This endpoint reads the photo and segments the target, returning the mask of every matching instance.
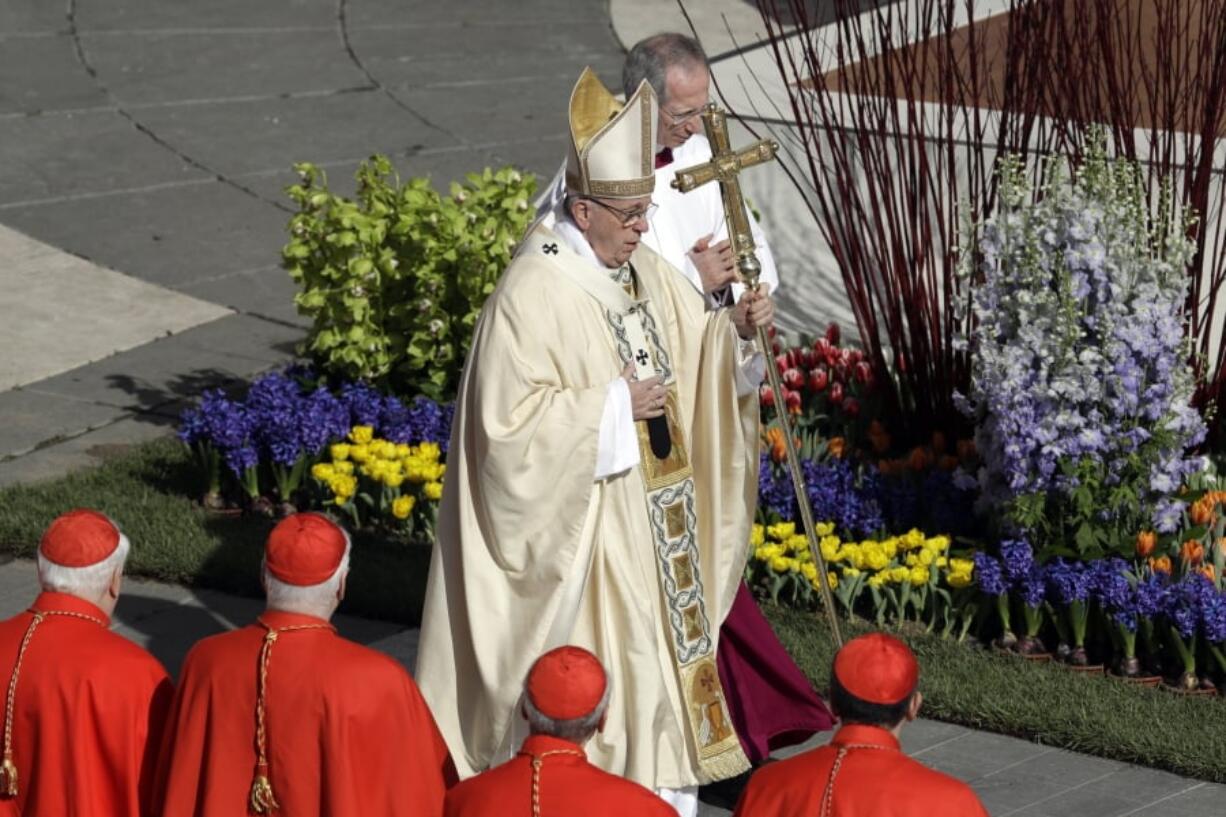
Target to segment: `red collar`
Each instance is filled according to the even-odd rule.
[[[895,751],[900,751],[900,744],[897,738],[889,730],[876,726],[852,723],[840,727],[832,738],[831,743],[835,745],[845,745],[852,744],[872,746]]]
[[[34,612],[60,612],[75,613],[96,618],[109,626],[110,618],[102,610],[92,603],[74,595],[66,593],[51,591],[43,591],[36,599],[29,609]]]
[[[586,760],[586,754],[580,745],[560,738],[542,734],[533,734],[526,739],[518,753],[521,756],[540,756],[548,752],[567,752],[572,753],[577,752],[579,757]]]
[[[257,622],[268,629],[279,630],[292,627],[315,627],[335,631],[335,627],[326,620],[315,616],[274,609],[268,609],[258,617]]]

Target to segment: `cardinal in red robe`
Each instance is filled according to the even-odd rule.
[[[164,667],[147,652],[109,629],[130,544],[114,523],[99,512],[78,509],[53,520],[40,542],[37,567],[43,591],[26,611],[0,624],[0,680],[3,684],[3,756],[0,762],[0,816],[39,815],[110,817],[135,817],[152,814],[151,791],[157,752],[173,689]]]
[[[734,817],[988,817],[988,813],[967,784],[928,768],[903,754],[898,740],[903,724],[916,718],[923,699],[918,691],[919,667],[913,652],[901,641],[879,632],[851,640],[837,653],[833,664],[830,701],[842,724],[829,744],[762,767],[753,774],[735,810]]]
[[[159,768],[158,789],[162,817],[231,817],[249,814],[294,817],[428,817],[442,813],[445,790],[456,778],[446,745],[411,676],[392,658],[340,637],[329,621],[345,591],[350,545],[346,532],[321,514],[305,513],[289,516],[274,528],[266,543],[263,577],[268,609],[250,626],[201,640],[185,659]]]
[[[530,733],[515,758],[460,783],[447,794],[445,817],[614,817],[676,817],[676,811],[648,789],[632,781],[605,772],[587,761],[582,745],[603,726],[609,695],[608,677],[597,656],[578,646],[562,646],[544,654],[534,663],[525,682],[522,713],[528,721]]]

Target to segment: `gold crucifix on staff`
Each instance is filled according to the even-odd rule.
[[[719,183],[731,247],[741,278],[750,289],[757,291],[761,271],[739,182],[739,171],[774,159],[779,146],[773,140],[761,140],[738,151],[731,149],[727,126],[727,113],[714,103],[708,103],[701,114],[705,131],[713,153],[710,162],[677,171],[672,186],[684,194],[712,181]],[[827,580],[828,572],[819,544],[777,366],[769,354],[772,347],[764,327],[758,326],[757,340],[762,353],[768,357],[766,368],[775,400],[776,411],[785,443],[790,473],[810,551],[817,567],[822,600],[836,646],[843,643],[831,589]]]

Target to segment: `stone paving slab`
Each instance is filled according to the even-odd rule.
[[[80,29],[91,33],[105,31],[142,31],[200,29],[285,28],[290,26],[328,28],[336,26],[337,0],[211,0],[207,2],[142,2],[128,3],[99,0],[83,0],[77,6],[76,21]],[[23,2],[40,2],[40,0],[23,0]]]
[[[0,391],[33,382],[110,355],[227,315],[230,311],[217,305],[166,290],[62,252],[0,225],[0,350]]]
[[[45,110],[84,108],[107,105],[107,97],[79,67],[72,40],[68,35],[27,37],[4,37],[8,32],[0,12],[0,52],[0,75],[6,79],[0,86],[0,114],[13,112],[32,113]]]
[[[243,95],[273,95],[360,87],[366,84],[365,76],[355,67],[338,40],[335,29],[287,29],[240,30],[171,30],[80,35],[84,54],[113,97],[123,105],[190,100],[206,100]]]
[[[72,471],[98,465],[117,450],[170,435],[177,425],[177,414],[154,412],[120,412],[115,420],[98,428],[60,440],[48,441],[34,451],[9,459],[0,458],[0,488],[17,483],[28,484],[59,478]]]
[[[162,148],[135,129],[129,121],[113,110],[102,109],[88,111],[50,114],[42,116],[0,116],[0,206],[0,218],[8,219],[4,211],[14,205],[97,193],[115,189],[130,189],[209,179],[209,175]]]
[[[278,261],[289,213],[218,180],[185,186],[125,191],[85,198],[64,199],[0,211],[0,219],[38,239],[152,283],[172,288],[228,272],[261,267]]]
[[[187,106],[164,106],[138,112],[142,123],[156,131],[160,137],[227,177],[284,167],[288,170],[298,156],[316,163],[365,157],[375,153],[390,153],[448,146],[454,141],[400,107],[389,105],[386,97],[375,89],[278,99],[262,99]],[[348,123],[348,127],[317,130],[316,125],[320,119]]]
[[[101,362],[31,384],[26,390],[34,393],[65,397],[128,410],[148,410],[176,400],[193,398],[206,389],[235,383],[290,359],[302,332],[301,328],[248,315],[235,314],[111,357]]]

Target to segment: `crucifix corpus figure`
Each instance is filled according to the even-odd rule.
[[[672,186],[684,194],[713,181],[719,184],[729,231],[729,239],[738,269],[745,284],[752,290],[758,290],[761,266],[758,260],[739,181],[739,174],[743,169],[774,160],[779,145],[771,140],[760,140],[738,151],[732,149],[727,129],[726,112],[714,103],[708,103],[701,115],[713,156],[709,162],[677,171]],[[827,576],[827,567],[820,549],[790,421],[785,408],[776,413],[785,442],[789,466],[807,540],[820,577]],[[836,645],[841,646],[843,642],[830,588],[827,582],[820,581],[822,601]],[[777,407],[786,407],[777,366],[771,360],[766,367]],[[771,348],[765,327],[757,327],[758,345],[764,354]]]

